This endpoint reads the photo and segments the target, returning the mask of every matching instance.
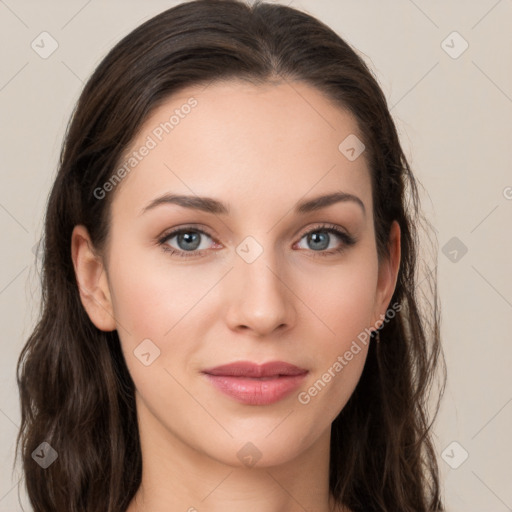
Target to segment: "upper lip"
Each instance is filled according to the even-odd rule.
[[[272,361],[261,365],[250,361],[240,361],[203,370],[203,373],[218,376],[230,376],[249,377],[256,378],[260,377],[285,376],[293,376],[307,373],[307,370],[296,366],[292,364],[281,361]]]

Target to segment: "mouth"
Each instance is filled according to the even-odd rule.
[[[309,371],[286,362],[279,361],[271,362],[261,365],[246,361],[242,361],[207,369],[202,372],[206,377],[219,391],[241,403],[248,405],[268,405],[282,400],[300,386]]]

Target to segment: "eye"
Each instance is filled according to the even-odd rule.
[[[340,253],[356,243],[356,240],[350,235],[334,225],[329,224],[315,227],[315,228],[305,233],[301,238],[301,240],[305,238],[309,248],[320,256],[327,256]],[[336,247],[332,248],[331,243],[333,241],[333,236],[342,242]]]
[[[203,230],[196,228],[184,227],[167,234],[162,237],[159,241],[159,243],[165,251],[175,254],[181,257],[195,256],[201,253],[208,248],[209,243],[203,244],[201,238],[206,237],[212,239],[210,235]],[[175,238],[175,243],[179,247],[173,247],[169,242]]]

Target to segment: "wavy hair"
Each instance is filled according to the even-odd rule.
[[[418,186],[405,156],[383,92],[363,59],[334,31],[314,17],[290,7],[257,1],[252,7],[238,0],[195,0],[179,4],[146,21],[118,42],[99,64],[82,91],[68,125],[59,160],[59,168],[48,199],[44,222],[41,271],[42,298],[39,318],[18,359],[17,376],[21,405],[21,424],[15,445],[21,456],[26,489],[34,512],[124,512],[141,484],[142,464],[133,383],[123,356],[117,331],[103,332],[93,325],[81,303],[70,250],[72,228],[80,223],[86,226],[96,249],[100,252],[108,239],[112,193],[100,201],[93,192],[111,177],[123,154],[149,115],[173,94],[188,86],[233,79],[247,80],[255,84],[301,81],[316,88],[332,101],[355,116],[362,135],[371,176],[375,231],[379,260],[388,255],[388,234],[394,219],[401,227],[401,263],[392,302],[402,307],[380,330],[381,343],[371,343],[363,373],[351,398],[332,424],[329,486],[334,499],[357,512],[427,512],[443,510],[438,469],[431,430],[445,386],[446,370],[440,344],[440,312],[435,271],[420,279],[418,227],[429,225],[420,208]],[[58,452],[58,459],[45,470],[33,461],[32,452],[45,440]],[[429,396],[441,366],[443,371],[434,415],[429,414]],[[422,284],[427,283],[429,295],[421,308]]]

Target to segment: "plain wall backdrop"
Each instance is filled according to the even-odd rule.
[[[425,213],[434,226],[439,248],[437,262],[429,263],[432,271],[437,272],[442,310],[442,335],[449,380],[434,431],[446,505],[450,512],[503,512],[512,509],[512,371],[512,151],[512,0],[433,0],[293,0],[285,3],[318,17],[354,47],[371,67],[386,95],[407,156],[415,174],[425,189],[422,198]],[[19,511],[18,490],[25,510],[31,510],[20,479],[21,469],[12,470],[20,413],[15,368],[18,356],[37,319],[40,293],[34,248],[40,238],[46,201],[57,167],[58,157],[67,122],[86,80],[113,45],[145,20],[180,2],[169,1],[17,0],[0,0],[0,41],[2,48],[0,72],[1,151],[0,224],[1,231],[0,308],[2,331],[0,373],[0,512]]]

